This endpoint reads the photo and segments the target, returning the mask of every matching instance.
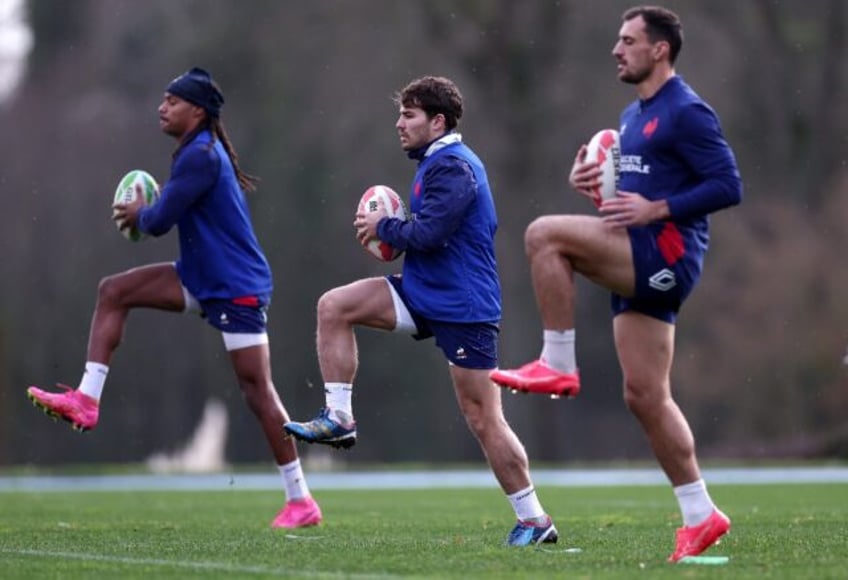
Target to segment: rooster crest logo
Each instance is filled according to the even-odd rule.
[[[653,135],[657,129],[659,120],[658,117],[654,117],[654,118],[646,123],[641,131],[646,139],[650,139]]]

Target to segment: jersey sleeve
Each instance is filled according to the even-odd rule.
[[[191,146],[179,154],[173,164],[171,176],[162,189],[159,200],[155,204],[141,209],[138,218],[138,230],[154,236],[160,236],[168,232],[197,200],[211,190],[218,178],[220,170],[220,159],[211,147],[201,146]]]
[[[476,200],[477,184],[472,170],[468,163],[455,157],[446,157],[437,161],[424,173],[421,206],[414,219],[404,221],[396,218],[382,218],[378,224],[377,231],[378,237],[397,249],[404,250],[410,248],[421,251],[429,251],[443,246],[462,223],[466,210]]]
[[[698,177],[697,185],[688,191],[669,197],[667,201],[672,219],[683,220],[702,216],[737,204],[741,201],[742,191],[741,179],[733,152],[723,136],[717,116],[711,109],[702,103],[692,103],[680,110],[677,117],[678,138],[677,149],[683,160]]]

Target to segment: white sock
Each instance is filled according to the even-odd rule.
[[[299,458],[291,462],[283,465],[277,465],[282,477],[287,501],[294,500],[299,500],[310,496],[309,491]]]
[[[352,403],[352,384],[348,383],[325,383],[324,389],[325,393],[326,406],[331,410],[331,415],[343,423],[349,423],[353,420]]]
[[[696,526],[704,522],[712,513],[717,508],[710,497],[703,479],[700,479],[694,482],[675,487],[673,489],[678,501],[682,515],[684,526]]]
[[[87,362],[85,365],[85,370],[78,387],[79,391],[88,396],[93,398],[98,401],[100,400],[109,369],[109,366],[94,362]]]
[[[544,517],[545,513],[538,498],[534,486],[530,486],[507,496],[511,504],[518,519],[522,521],[532,520]]]
[[[550,330],[544,330],[543,335],[543,348],[540,358],[550,367],[565,373],[574,373],[577,369],[575,351],[575,328],[562,331]]]

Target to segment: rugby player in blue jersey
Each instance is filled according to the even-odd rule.
[[[679,308],[700,277],[708,240],[708,214],[740,203],[742,186],[734,156],[723,136],[716,115],[675,72],[674,64],[683,40],[681,21],[674,13],[659,7],[636,7],[625,12],[614,52],[620,81],[634,85],[638,98],[620,115],[621,171],[617,197],[599,204],[600,216],[560,215],[539,217],[526,229],[525,242],[535,294],[544,327],[541,357],[517,369],[493,371],[491,380],[504,387],[528,392],[573,396],[581,390],[574,346],[575,272],[611,291],[615,343],[622,372],[625,403],[644,429],[653,452],[672,485],[682,513],[683,525],[678,531],[671,562],[703,552],[729,530],[730,520],[713,504],[700,473],[692,431],[671,394],[670,376],[674,347],[675,323]],[[570,177],[571,186],[594,201],[600,173],[597,163],[585,163],[586,146],[579,148]]]
[[[176,262],[146,265],[104,278],[99,284],[97,301],[91,324],[85,370],[77,390],[61,385],[65,392],[55,393],[30,386],[28,396],[49,414],[64,419],[83,432],[94,428],[98,422],[99,403],[113,353],[120,343],[130,309],[149,308],[175,312],[196,312],[220,332],[245,400],[259,422],[280,470],[287,502],[270,524],[274,527],[293,528],[319,524],[322,517],[319,506],[310,495],[293,440],[282,435],[279,425],[289,419],[272,382],[267,329],[267,310],[272,294],[272,276],[268,263],[254,233],[244,192],[254,190],[257,179],[242,171],[219,115],[225,99],[208,72],[196,67],[170,82],[158,110],[160,128],[179,143],[173,157],[170,179],[163,185],[159,201],[143,208],[141,194],[134,203],[115,205],[115,220],[123,227],[136,227],[143,233],[160,237],[176,226],[179,233],[180,257]]]
[[[446,358],[459,406],[519,520],[507,538],[508,545],[522,546],[557,542],[557,531],[539,501],[530,478],[527,454],[503,415],[500,391],[492,388],[488,375],[497,365],[497,343],[501,313],[501,294],[494,246],[497,218],[485,168],[474,152],[464,144],[456,128],[463,111],[462,96],[453,82],[442,77],[424,77],[411,82],[395,97],[400,110],[396,126],[402,148],[418,165],[409,196],[410,221],[387,217],[386,210],[356,214],[354,224],[359,242],[365,245],[378,238],[405,252],[402,275],[362,279],[326,292],[318,302],[317,350],[325,390],[326,407],[312,421],[286,423],[285,430],[301,440],[346,448],[355,444],[357,432],[350,399],[358,362],[354,327],[361,326],[412,335],[416,340],[433,337]]]

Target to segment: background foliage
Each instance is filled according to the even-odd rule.
[[[565,175],[578,146],[600,127],[611,126],[635,93],[617,81],[610,52],[627,3],[615,0],[394,2],[390,0],[304,2],[29,0],[26,11],[35,39],[23,84],[0,109],[0,177],[6,227],[0,229],[0,464],[142,460],[154,451],[173,447],[192,433],[207,398],[223,399],[231,417],[226,456],[233,462],[266,461],[269,454],[235,384],[218,333],[199,321],[157,312],[134,312],[109,376],[99,429],[82,440],[47,422],[24,399],[26,385],[75,384],[83,366],[89,322],[99,278],[136,265],[176,258],[176,235],[131,246],[114,231],[109,206],[117,179],[130,168],[144,168],[165,181],[174,143],[158,131],[156,109],[168,80],[195,64],[210,69],[225,89],[225,121],[245,169],[264,180],[250,200],[257,231],[272,265],[276,284],[270,327],[276,385],[294,418],[310,417],[323,402],[314,347],[314,305],[323,291],[351,280],[394,270],[369,258],[354,241],[351,225],[356,199],[369,184],[385,183],[404,193],[415,168],[397,146],[393,92],[423,73],[450,76],[462,89],[468,106],[461,132],[487,163],[501,218],[498,244],[505,308],[501,346],[502,365],[521,363],[537,354],[542,338],[521,241],[525,226],[540,213],[594,211],[567,187]],[[693,423],[703,457],[846,456],[845,291],[848,284],[844,256],[848,210],[848,68],[848,8],[841,0],[703,2],[667,1],[682,16],[687,37],[677,70],[718,111],[746,183],[744,204],[713,218],[713,244],[703,282],[683,311],[678,331],[675,393]],[[433,346],[364,330],[355,404],[362,439],[346,461],[480,460],[480,452],[458,413],[443,359]],[[642,435],[622,405],[605,292],[581,283],[577,346],[586,389],[575,402],[506,397],[507,415],[534,460],[635,459],[650,457]],[[303,454],[317,458],[322,450],[306,447]]]

